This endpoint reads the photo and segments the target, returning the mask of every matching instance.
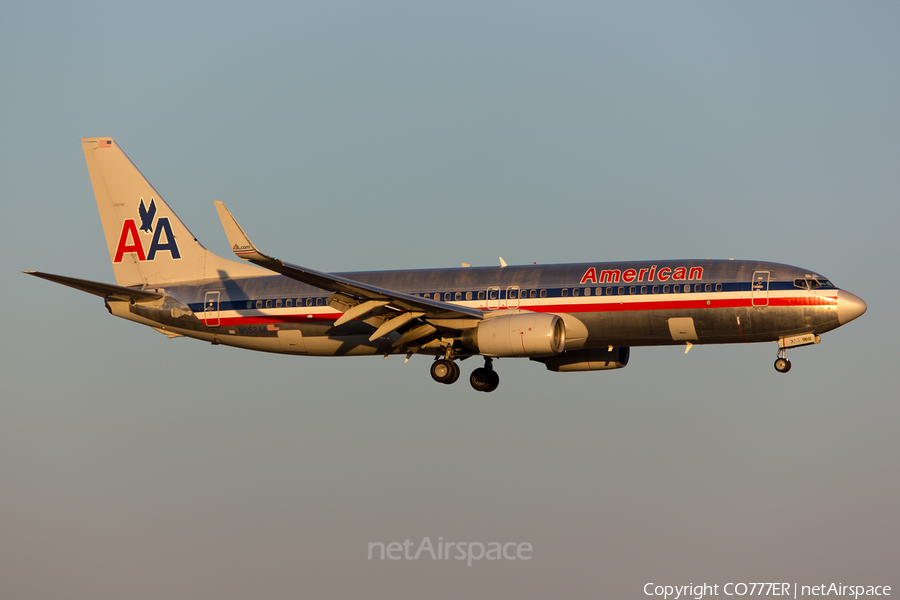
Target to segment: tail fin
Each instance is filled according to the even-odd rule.
[[[84,138],[82,145],[113,267],[116,281],[120,286],[152,286],[209,279],[252,276],[267,272],[256,267],[217,256],[202,246],[111,138]]]

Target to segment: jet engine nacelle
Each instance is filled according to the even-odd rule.
[[[565,352],[554,356],[535,358],[531,359],[544,363],[548,370],[559,372],[591,371],[623,368],[627,365],[630,355],[630,347],[615,347],[611,349],[605,348],[592,348]]]
[[[521,357],[550,356],[565,351],[565,323],[558,315],[542,313],[521,313],[490,318],[480,322],[476,328],[465,332],[462,340],[464,345],[474,349],[483,355],[495,357]]]

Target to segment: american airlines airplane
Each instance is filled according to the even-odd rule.
[[[232,250],[242,262],[221,258],[203,247],[111,138],[86,138],[82,143],[117,285],[37,272],[27,273],[102,297],[110,314],[151,327],[170,338],[185,336],[217,344],[254,350],[307,356],[432,355],[431,376],[439,383],[452,384],[461,376],[457,361],[480,355],[485,363],[471,372],[470,383],[475,390],[491,392],[500,384],[493,358],[526,357],[556,372],[593,371],[626,367],[632,346],[691,345],[766,342],[777,342],[776,371],[790,371],[786,349],[820,343],[820,335],[856,319],[868,309],[864,301],[814,271],[777,263],[730,260],[681,260],[512,266],[489,267],[363,272],[330,274],[287,263],[257,249],[222,202],[214,202]]]

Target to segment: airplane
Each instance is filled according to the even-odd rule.
[[[863,315],[867,303],[816,272],[784,264],[739,260],[672,260],[509,266],[501,259],[501,266],[381,271],[331,274],[288,263],[258,250],[222,202],[214,202],[232,251],[241,261],[223,258],[205,249],[111,138],[82,138],[82,145],[116,280],[116,285],[33,271],[28,274],[100,296],[110,314],[148,326],[171,338],[190,337],[217,345],[302,356],[407,355],[432,355],[431,377],[439,383],[452,384],[460,377],[459,361],[480,355],[485,363],[471,372],[470,383],[476,391],[491,392],[500,385],[493,359],[519,357],[538,362],[554,373],[621,369],[629,363],[631,347],[681,345],[687,353],[693,345],[777,342],[776,371],[789,372],[788,349],[819,343],[821,335]]]

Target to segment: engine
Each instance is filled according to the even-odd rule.
[[[465,332],[462,339],[463,344],[474,349],[481,354],[494,357],[517,357],[550,356],[565,351],[565,323],[559,316],[545,313],[521,313],[486,319],[479,323],[476,328]]]
[[[593,348],[566,352],[553,356],[533,358],[531,359],[544,363],[548,370],[559,372],[592,371],[623,368],[627,365],[630,355],[630,347],[615,347],[611,349],[605,348]]]

